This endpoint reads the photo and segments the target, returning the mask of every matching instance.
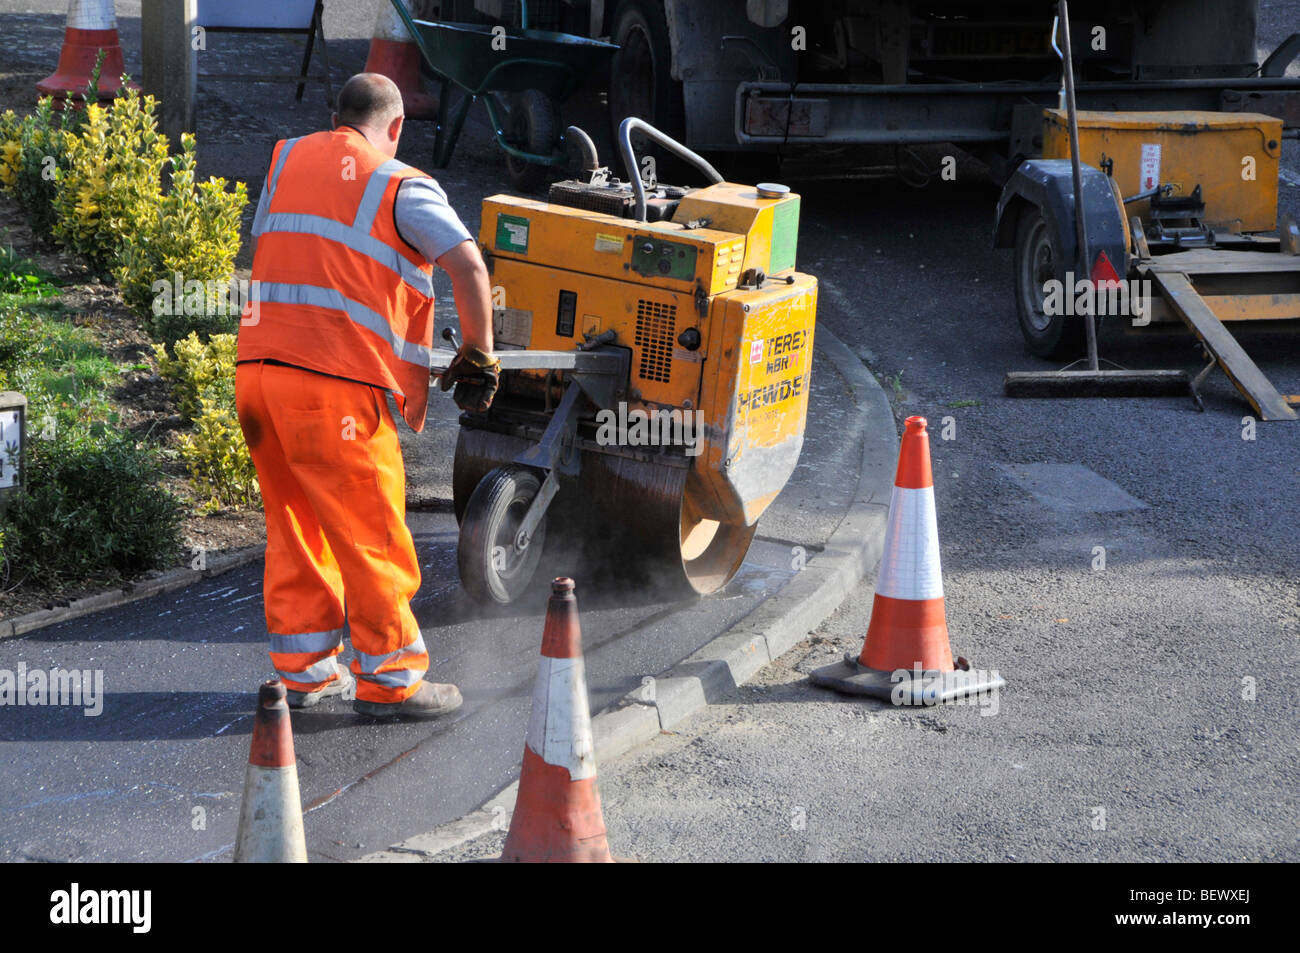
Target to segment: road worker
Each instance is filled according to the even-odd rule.
[[[489,278],[478,248],[433,178],[394,159],[404,120],[399,87],[381,74],[352,76],[340,92],[331,129],[276,143],[254,222],[253,299],[240,324],[235,404],[262,490],[267,525],[264,596],[272,664],[287,687],[290,707],[311,707],[327,696],[354,695],[354,710],[375,717],[431,718],[453,711],[463,703],[457,686],[424,680],[430,659],[409,603],[421,583],[415,548],[404,519],[405,473],[388,394],[415,432],[425,425],[434,316],[433,263],[444,269],[451,279],[464,344],[439,383],[463,409],[486,410],[497,389],[499,363],[493,356]],[[350,673],[337,664],[346,622],[355,652]]]

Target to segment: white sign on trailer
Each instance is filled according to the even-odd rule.
[[[1140,172],[1140,191],[1147,191],[1157,187],[1160,183],[1161,145],[1157,143],[1144,143],[1141,149]]]

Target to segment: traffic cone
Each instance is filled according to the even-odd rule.
[[[289,863],[307,863],[307,856],[295,756],[285,687],[277,677],[260,685],[234,857],[234,862]]]
[[[99,52],[103,49],[104,55],[97,86],[98,100],[111,100],[122,87],[121,78],[124,71],[123,55],[118,36],[113,0],[70,0],[63,44],[56,72],[36,84],[38,92],[62,101],[87,92]]]
[[[540,668],[536,680],[516,804],[501,860],[507,862],[612,862],[599,797],[579,622],[572,578],[557,578],[553,583],[542,640]]]
[[[438,99],[423,91],[420,68],[421,56],[419,49],[390,0],[380,0],[364,71],[380,73],[392,79],[399,88],[403,98],[405,116],[409,119],[434,119],[438,112]],[[402,0],[406,9],[411,12],[411,0]]]
[[[848,652],[843,660],[813,671],[812,683],[850,694],[868,695],[904,705],[931,704],[1000,687],[1005,683],[997,672],[973,672],[963,658],[956,667],[951,653],[942,584],[937,523],[926,419],[917,415],[906,419],[870,622],[863,649],[856,659]]]

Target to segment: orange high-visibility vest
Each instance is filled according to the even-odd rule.
[[[276,143],[266,183],[270,200],[252,265],[254,312],[246,309],[238,337],[237,360],[273,360],[385,388],[393,393],[402,416],[416,432],[423,429],[427,408],[434,311],[432,266],[399,236],[394,219],[394,203],[401,182],[425,174],[378,151],[355,129],[342,127]]]

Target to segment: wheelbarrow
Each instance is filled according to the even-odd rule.
[[[589,73],[607,62],[617,45],[563,33],[528,29],[526,0],[520,0],[520,24],[518,28],[462,23],[413,19],[401,0],[391,0],[423,57],[441,84],[433,162],[438,169],[447,167],[472,103],[482,96],[496,141],[504,152],[511,182],[520,190],[529,191],[542,184],[550,168],[567,164],[558,106]],[[504,117],[497,97],[509,94],[512,101]],[[452,108],[452,86],[464,93]]]

